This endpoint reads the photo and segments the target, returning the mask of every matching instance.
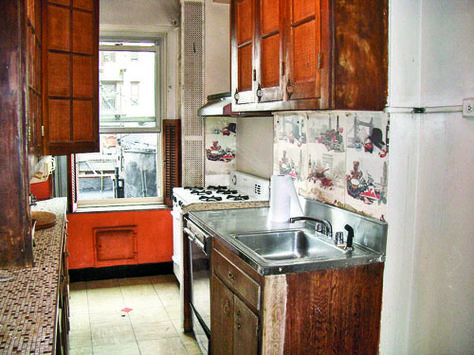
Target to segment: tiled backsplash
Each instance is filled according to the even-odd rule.
[[[206,184],[229,184],[221,179],[236,170],[236,132],[237,128],[236,123],[236,118],[230,117],[209,117],[204,120],[205,140],[205,168]]]
[[[382,112],[341,111],[323,112],[310,111],[306,112],[298,112],[276,113],[274,119],[274,174],[288,174],[292,177],[299,195],[308,198],[335,205],[362,214],[384,220],[387,204],[388,144],[387,138],[389,123],[389,116]]]

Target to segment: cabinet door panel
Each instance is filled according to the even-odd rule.
[[[280,35],[274,35],[268,37],[261,40],[261,56],[262,60],[261,65],[261,84],[262,88],[267,88],[272,87],[279,86],[280,82],[280,59]]]
[[[253,53],[253,47],[250,45],[248,45],[238,49],[238,61],[239,65],[238,76],[238,91],[241,92],[252,91],[253,79],[252,80],[253,72],[253,65],[252,61]]]
[[[48,78],[47,95],[51,96],[70,97],[70,60],[68,54],[51,52],[48,56]]]
[[[70,123],[69,119],[67,119],[70,115],[70,100],[49,100],[49,128],[48,135],[50,143],[68,140],[70,136]]]
[[[94,1],[92,0],[73,0],[73,4],[74,8],[85,9],[83,10],[92,11],[94,8]]]
[[[94,128],[90,119],[87,119],[92,116],[93,108],[91,100],[74,100],[73,103],[73,140],[77,142],[86,141],[91,141],[93,138],[91,132],[94,132]]]
[[[318,1],[312,0],[293,0],[291,2],[293,17],[292,15],[293,22],[300,22],[317,15],[316,6]]]
[[[233,298],[233,293],[214,276],[212,276],[211,283],[211,325],[212,329],[211,336],[211,353],[215,355],[228,354],[232,354],[233,346],[232,348],[233,326],[233,315],[234,311]]]
[[[236,12],[237,16],[236,21],[236,25],[237,43],[239,46],[247,42],[253,41],[253,30],[254,26],[253,13],[253,0],[243,0],[237,1],[236,8]]]
[[[236,102],[240,104],[254,102],[255,98],[254,91],[254,65],[253,61],[254,55],[254,30],[255,26],[254,17],[254,0],[234,0],[232,3],[232,40],[232,51],[231,55],[232,59],[232,67],[237,69],[232,71],[231,77],[232,85],[232,93]]]
[[[48,5],[47,23],[47,27],[48,45],[49,49],[65,51],[70,51],[70,13],[68,9],[59,7],[54,5]]]
[[[234,296],[234,331],[233,354],[237,354],[241,355],[246,354],[252,355],[258,353],[258,317],[236,296]]]
[[[255,60],[257,71],[257,97],[260,102],[273,101],[278,101],[282,99],[281,71],[282,59],[282,36],[280,12],[280,0],[261,0],[257,14],[259,26],[257,37],[257,51]]]
[[[289,52],[290,62],[289,79],[287,83],[287,93],[290,99],[316,99],[320,97],[320,70],[318,57],[322,54],[321,43],[321,26],[319,14],[319,0],[315,0],[302,2],[291,0],[290,23],[290,37]]]
[[[73,91],[73,96],[76,98],[82,98],[93,99],[93,79],[92,68],[93,62],[91,57],[85,56],[73,56],[72,65],[73,81],[72,79]]]
[[[262,0],[260,10],[260,20],[261,34],[267,34],[273,32],[280,31],[280,0]]]
[[[93,23],[93,17],[91,13],[87,13],[79,11],[73,11],[73,34],[72,38],[73,50],[74,53],[78,53],[92,55],[94,46],[93,40],[94,40],[93,32],[94,28]]]

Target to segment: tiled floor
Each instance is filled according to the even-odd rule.
[[[162,275],[158,276],[70,283],[70,292],[71,329],[69,337],[71,354],[116,355],[124,354],[129,355],[139,354],[144,355],[188,354],[192,355],[201,354],[193,336],[183,333],[180,319],[179,288],[176,279],[171,275]]]

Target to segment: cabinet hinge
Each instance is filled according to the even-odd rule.
[[[320,53],[318,53],[318,69],[321,69],[322,65],[322,54]]]
[[[256,81],[256,69],[253,69],[253,81]]]
[[[41,132],[43,138],[45,135],[44,125],[41,126]]]

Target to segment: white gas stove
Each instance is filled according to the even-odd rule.
[[[205,187],[200,186],[194,187],[179,187],[173,189],[173,197],[174,207],[184,208],[190,210],[190,204],[217,203],[215,202],[224,203],[246,202],[259,201],[269,201],[269,180],[265,179],[241,172],[233,172],[230,176],[230,186],[222,185],[209,185]]]
[[[240,172],[233,172],[230,176],[230,185],[211,185],[204,187],[178,187],[173,189],[173,209],[172,213],[173,219],[173,263],[174,273],[181,284],[183,277],[182,271],[183,245],[183,227],[182,222],[183,214],[189,211],[219,209],[242,208],[257,207],[268,206],[270,181],[266,179]]]

